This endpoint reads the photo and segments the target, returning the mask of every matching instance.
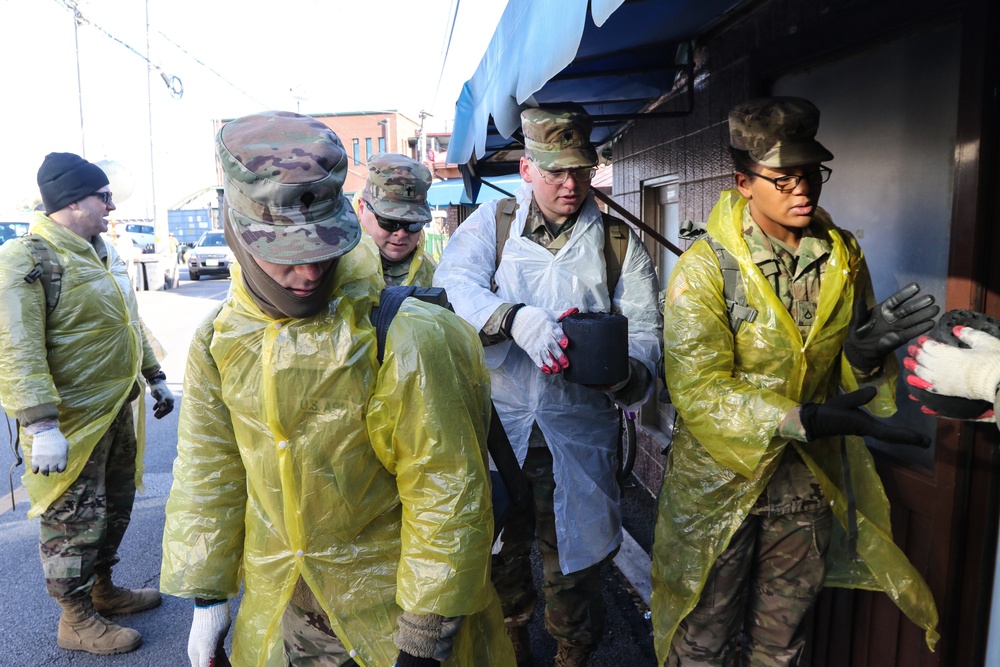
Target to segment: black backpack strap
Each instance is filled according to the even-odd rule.
[[[403,301],[415,291],[416,287],[411,284],[385,287],[381,293],[380,304],[371,310],[371,320],[376,330],[377,346],[377,358],[380,364],[384,361],[385,345],[388,329]]]
[[[491,402],[491,423],[487,438],[487,448],[498,469],[495,474],[491,473],[493,490],[495,527],[494,541],[502,528],[507,511],[514,508],[521,509],[527,507],[530,500],[530,489],[495,408]],[[389,327],[404,300],[410,296],[452,310],[444,288],[410,286],[390,286],[383,289],[379,305],[372,309],[370,317],[376,330],[377,346],[377,355],[380,365],[384,359],[385,343]]]
[[[46,315],[50,315],[55,309],[58,304],[61,292],[61,280],[63,273],[63,268],[47,242],[36,234],[28,233],[23,237],[28,243],[27,247],[32,256],[34,267],[24,278],[25,282],[31,284],[40,279],[46,299]]]
[[[723,294],[727,308],[731,331],[735,335],[739,328],[741,322],[745,321],[749,323],[755,321],[758,314],[757,310],[749,306],[746,294],[741,271],[738,263],[734,256],[709,234],[706,239],[718,258],[724,283],[724,290]]]

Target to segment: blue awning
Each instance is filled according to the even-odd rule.
[[[464,166],[480,161],[479,176],[511,172],[522,149],[519,139],[510,139],[519,133],[521,109],[548,103],[573,102],[583,105],[596,121],[591,140],[599,146],[623,131],[626,124],[648,109],[651,103],[669,93],[693,70],[690,40],[744,0],[509,0],[485,55],[472,78],[464,86],[456,105],[456,116],[449,147],[449,160]],[[491,160],[497,165],[493,168],[481,162]]]
[[[522,180],[519,174],[502,176],[488,177],[481,179],[490,185],[483,184],[474,202],[467,194],[464,188],[463,179],[458,178],[440,181],[432,184],[427,193],[427,203],[432,206],[445,206],[459,204],[467,206],[476,206],[483,203],[508,196],[505,192],[512,195],[521,184]]]

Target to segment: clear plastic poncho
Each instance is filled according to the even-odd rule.
[[[583,204],[568,243],[555,254],[522,235],[532,196],[531,186],[523,183],[517,193],[518,209],[505,244],[500,265],[496,267],[496,201],[484,204],[458,228],[445,250],[434,277],[434,285],[445,288],[457,312],[479,330],[503,303],[521,303],[544,308],[556,315],[576,306],[582,312],[620,312],[628,318],[628,355],[646,365],[652,378],[660,352],[661,317],[657,305],[658,285],[652,261],[636,235],[631,232],[615,294],[609,295],[606,279],[602,214],[591,197]],[[486,347],[486,361],[491,370],[494,404],[519,462],[525,461],[532,424],[537,423],[553,456],[555,482],[554,509],[561,571],[573,573],[595,564],[614,551],[622,543],[620,491],[616,478],[619,411],[606,392],[566,381],[561,374],[545,375],[512,340]],[[498,283],[495,294],[490,288],[491,277]]]
[[[718,259],[705,239],[695,243],[678,261],[666,291],[664,341],[666,380],[679,417],[659,499],[653,558],[651,607],[657,656],[663,665],[679,622],[696,604],[711,568],[767,484],[786,446],[794,446],[817,478],[837,520],[828,558],[830,568],[825,585],[884,591],[916,625],[924,629],[931,648],[938,639],[936,606],[926,582],[892,540],[888,502],[871,455],[861,437],[847,438],[859,528],[857,563],[847,560],[845,544],[846,508],[838,438],[801,443],[775,436],[784,416],[800,402],[828,400],[841,386],[845,392],[857,389],[857,381],[842,354],[856,289],[870,290],[870,280],[861,250],[852,236],[835,227],[825,211],[818,210],[813,223],[828,231],[833,246],[823,278],[815,323],[806,341],[761,272],[752,261],[741,235],[741,218],[747,201],[734,191],[726,191],[713,210],[706,229],[739,261],[749,304],[759,311],[754,323],[743,323],[734,339],[729,326]],[[878,395],[867,407],[878,417],[895,413],[894,393],[898,367],[894,354],[889,356],[883,376],[877,381]]]
[[[406,300],[389,328],[384,363],[379,367],[369,313],[383,287],[377,256],[361,245],[340,259],[329,309],[312,318],[272,320],[261,313],[243,285],[237,265],[229,298],[198,330],[190,350],[180,419],[178,451],[163,540],[161,591],[183,597],[230,598],[244,590],[233,634],[233,664],[262,665],[281,654],[279,622],[300,576],[326,611],[334,631],[362,667],[390,667],[398,654],[391,640],[400,610],[465,617],[447,665],[513,665],[513,656],[488,570],[493,528],[485,438],[489,420],[489,382],[476,332],[454,315],[430,304]]]
[[[49,403],[58,403],[60,429],[70,444],[67,470],[46,476],[31,473],[31,437],[21,433],[25,456],[25,474],[21,477],[31,500],[28,518],[37,517],[76,480],[97,444],[118,413],[140,375],[140,370],[153,368],[157,363],[143,330],[135,295],[122,260],[107,242],[107,263],[101,261],[90,242],[42,214],[34,215],[30,230],[45,240],[63,268],[58,306],[46,317],[46,296],[40,280],[30,284],[24,279],[35,265],[27,239],[13,239],[0,247],[0,339],[0,399],[6,412],[14,418],[22,410]],[[137,432],[136,485],[141,490],[144,448],[142,425],[144,393],[133,407]]]

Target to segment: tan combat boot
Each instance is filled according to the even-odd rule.
[[[136,630],[119,626],[102,617],[94,608],[89,600],[80,601],[58,600],[63,609],[58,628],[57,645],[63,649],[83,651],[99,655],[110,655],[131,652],[141,645],[141,635]]]
[[[555,659],[555,667],[583,667],[587,664],[589,656],[591,652],[591,647],[571,645],[565,643],[559,642]]]
[[[133,590],[116,586],[112,583],[111,576],[107,575],[98,575],[91,592],[93,606],[98,613],[107,616],[140,612],[159,606],[161,602],[161,596],[158,590],[149,588]]]
[[[506,629],[512,643],[516,660],[517,667],[534,667],[534,662],[531,650],[530,639],[527,626],[518,626],[514,627],[508,626]]]

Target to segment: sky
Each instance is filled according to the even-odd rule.
[[[0,138],[12,163],[0,185],[0,213],[11,212],[38,199],[36,172],[45,155],[55,151],[81,154],[91,161],[112,160],[123,168],[123,183],[134,182],[134,194],[118,203],[117,217],[166,217],[166,211],[199,190],[217,185],[214,164],[214,121],[271,109],[318,113],[396,110],[417,121],[422,110],[431,114],[424,123],[427,131],[451,131],[457,96],[478,65],[507,0],[171,0],[77,0],[82,23],[77,25],[68,7],[74,0],[0,0]],[[175,80],[174,93],[168,88],[161,75]],[[148,75],[147,41],[153,76]]]

